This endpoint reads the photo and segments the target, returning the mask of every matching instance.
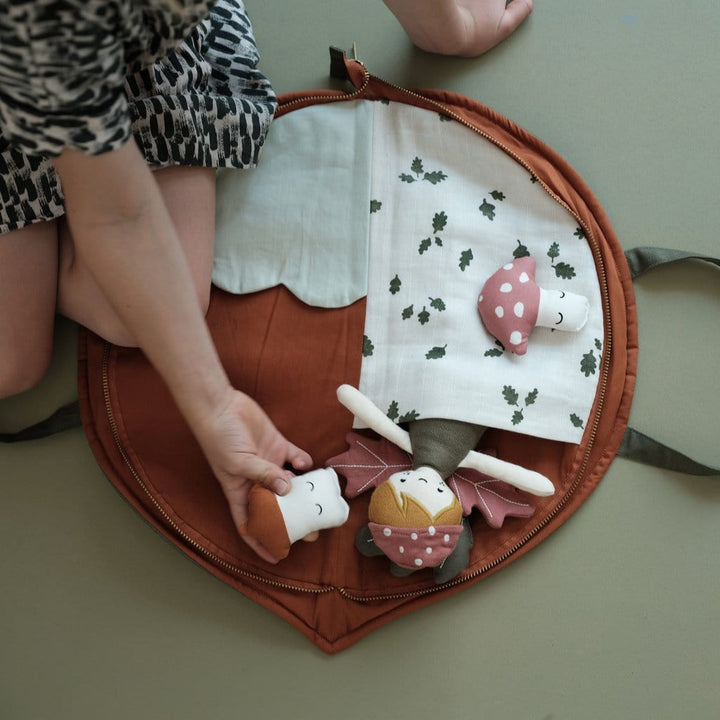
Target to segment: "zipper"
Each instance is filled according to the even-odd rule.
[[[105,343],[102,362],[102,381],[103,395],[107,418],[115,445],[126,467],[139,487],[150,501],[167,526],[190,547],[215,565],[235,575],[253,580],[286,590],[291,590],[311,594],[320,594],[332,592],[335,588],[331,586],[303,587],[277,581],[243,569],[230,563],[206,548],[191,537],[177,524],[155,497],[138,473],[124,449],[112,407],[109,378],[109,356],[111,347],[109,343]]]
[[[284,103],[279,106],[279,110],[282,110],[284,115],[285,110],[309,101],[326,103],[343,102],[355,99],[364,94],[371,80],[376,78],[370,74],[362,63],[358,62],[363,68],[364,73],[363,80],[360,86],[353,91],[348,93],[317,94],[298,97]]]
[[[441,592],[474,580],[505,562],[550,524],[566,506],[584,479],[595,442],[606,395],[613,343],[607,275],[599,245],[591,230],[574,211],[537,176],[530,165],[504,144],[478,128],[442,103],[413,90],[409,90],[370,74],[362,63],[355,61],[362,66],[364,72],[363,83],[354,92],[343,94],[309,95],[296,98],[279,106],[284,110],[309,101],[331,103],[356,99],[363,95],[372,80],[420,102],[451,118],[490,142],[511,157],[538,181],[547,194],[574,218],[584,233],[595,259],[603,305],[605,340],[602,355],[596,410],[592,420],[588,442],[577,473],[570,487],[547,515],[501,556],[469,573],[442,584],[400,593],[385,593],[374,595],[358,595],[342,587],[330,586],[304,587],[273,580],[235,566],[204,547],[185,533],[169,515],[152,494],[135,469],[123,448],[110,401],[108,362],[110,345],[106,343],[103,357],[102,380],[106,411],[115,444],[128,470],[168,526],[187,544],[209,561],[235,575],[283,589],[310,594],[321,594],[336,591],[345,598],[360,603],[414,598]]]

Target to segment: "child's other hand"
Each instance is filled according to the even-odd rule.
[[[468,46],[463,54],[467,56],[477,56],[489,50],[513,33],[532,12],[534,7],[533,0],[513,0],[506,4],[506,0],[458,0],[457,4],[459,9],[465,11],[468,28],[473,28],[469,34],[471,38]]]
[[[279,494],[285,494],[290,488],[289,482],[292,472],[282,468],[287,462],[298,471],[311,469],[312,461],[310,455],[291,443],[280,433],[260,406],[250,397],[235,390],[230,390],[223,406],[204,423],[198,437],[209,463],[227,498],[234,523],[239,528],[247,519],[248,493],[253,484],[259,483]],[[251,538],[244,538],[258,555],[269,562],[277,562],[262,546]]]
[[[533,9],[533,0],[513,0],[506,5],[506,0],[384,0],[405,30],[411,40],[420,48],[430,52],[468,57],[478,56],[486,52],[506,38],[529,16]]]

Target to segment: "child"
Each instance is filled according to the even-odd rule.
[[[277,103],[270,85],[256,69],[257,55],[250,25],[241,0],[0,0],[0,398],[28,389],[42,377],[50,360],[56,310],[116,344],[140,346],[164,379],[221,484],[238,528],[247,520],[247,495],[252,484],[261,483],[281,494],[288,491],[291,474],[283,465],[304,471],[312,466],[311,456],[285,439],[254,400],[232,388],[217,356],[203,317],[209,300],[214,236],[215,167],[253,167]],[[426,50],[467,55],[481,53],[514,29],[529,11],[529,0],[516,0],[505,10],[505,0],[386,0],[413,40]]]

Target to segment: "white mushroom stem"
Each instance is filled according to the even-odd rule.
[[[536,326],[546,327],[569,332],[577,332],[584,326],[588,318],[589,304],[586,297],[573,293],[556,290],[547,290],[540,288],[540,298]]]
[[[551,481],[541,474],[506,461],[471,450],[458,467],[470,468],[507,483],[517,488],[538,496],[549,496],[554,494],[555,488]],[[409,434],[390,419],[362,393],[351,385],[343,384],[337,390],[338,400],[362,423],[402,449],[411,454],[412,450]]]
[[[284,520],[290,544],[314,532],[343,524],[348,519],[349,507],[342,496],[336,472],[331,468],[320,468],[292,478],[290,491],[286,495],[274,496]]]

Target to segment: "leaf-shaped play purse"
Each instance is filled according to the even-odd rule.
[[[335,396],[342,383],[359,388],[396,423],[439,415],[488,425],[479,449],[548,478],[556,488],[553,496],[503,495],[495,501],[476,483],[467,486],[480,499],[465,500],[469,513],[473,539],[466,568],[450,581],[438,583],[425,570],[398,577],[388,573],[386,557],[366,557],[355,550],[355,534],[367,522],[368,500],[362,493],[351,499],[348,522],[324,532],[316,543],[295,543],[288,558],[273,566],[262,562],[238,536],[221,491],[159,377],[140,352],[112,346],[84,330],[80,338],[79,394],[83,425],[97,461],[111,481],[139,513],[199,565],[289,622],[326,653],[340,651],[390,620],[464,589],[522,556],[564,523],[594,490],[619,450],[649,461],[659,448],[627,427],[636,371],[638,327],[631,279],[656,263],[685,257],[646,249],[624,254],[599,203],[582,179],[550,148],[499,114],[471,99],[443,91],[408,91],[370,76],[363,65],[334,52],[333,69],[354,85],[352,92],[316,91],[283,96],[261,165],[254,173],[222,172],[218,178],[217,255],[208,324],[233,384],[259,401],[281,431],[322,465],[331,457],[350,483],[348,444],[354,418]],[[572,334],[534,329],[526,355],[518,355],[484,328],[476,311],[481,285],[497,268],[532,256],[539,279],[554,291],[572,290],[588,298],[589,313],[582,330]],[[379,469],[395,462],[374,437],[358,430],[352,437],[364,443],[363,463]],[[680,469],[712,473],[667,452],[661,463]]]

